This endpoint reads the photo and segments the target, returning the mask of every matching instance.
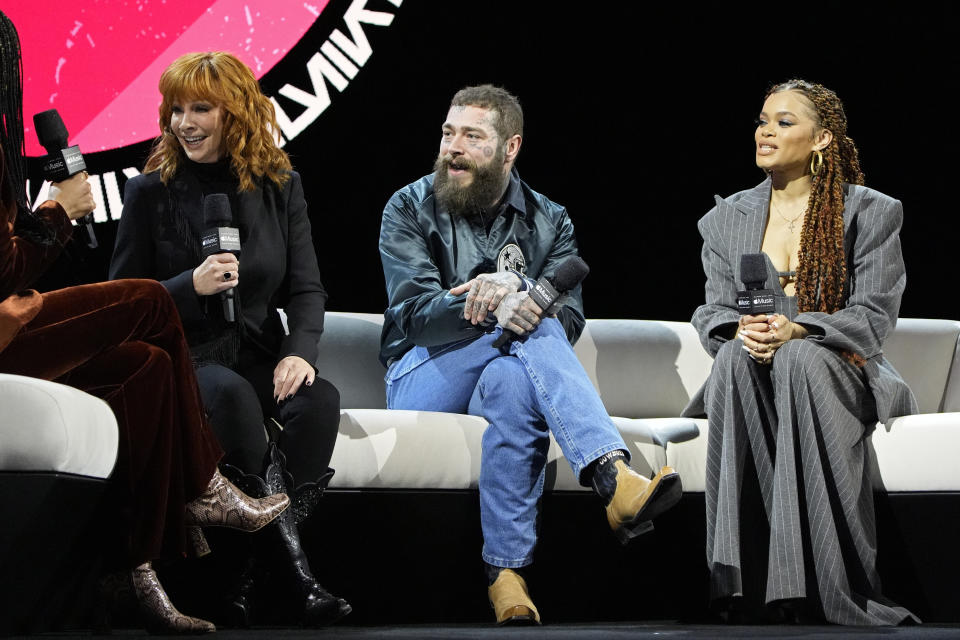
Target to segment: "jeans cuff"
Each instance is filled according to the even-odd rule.
[[[481,555],[484,562],[497,567],[514,569],[530,565],[533,561],[533,556],[531,554],[522,559],[516,560],[510,560],[497,557],[490,555],[484,550]]]

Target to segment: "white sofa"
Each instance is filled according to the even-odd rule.
[[[330,487],[345,489],[468,489],[477,487],[481,436],[486,423],[481,417],[438,413],[385,410],[383,368],[377,360],[382,315],[331,312],[327,314],[318,373],[340,388],[342,410],[339,436],[331,465],[338,470]],[[636,468],[648,471],[667,463],[680,471],[685,492],[703,492],[707,420],[679,418],[681,411],[709,374],[713,361],[703,349],[691,324],[681,322],[590,319],[575,351],[632,451]],[[903,318],[887,342],[884,352],[910,385],[918,399],[922,414],[896,418],[878,426],[871,439],[876,456],[875,481],[888,491],[960,491],[960,345],[960,321]],[[581,490],[555,442],[551,443],[546,490]]]
[[[421,602],[432,602],[435,621],[483,621],[489,617],[478,582],[480,537],[477,492],[483,419],[476,416],[385,410],[383,368],[377,360],[382,317],[374,314],[328,313],[321,345],[320,375],[334,382],[342,394],[340,432],[331,465],[337,470],[322,509],[329,526],[318,525],[307,537],[308,549],[339,549],[328,568],[334,590],[346,595],[367,624],[423,623]],[[599,501],[576,483],[555,442],[551,444],[546,477],[542,527],[532,579],[540,612],[555,621],[669,619],[715,622],[708,612],[708,583],[705,560],[704,481],[707,421],[677,417],[708,375],[712,364],[689,322],[590,319],[575,350],[633,454],[634,467],[646,472],[667,463],[680,471],[685,493],[679,505],[657,520],[655,531],[624,548],[617,545],[603,519]],[[960,535],[960,322],[904,318],[886,344],[886,354],[914,390],[922,413],[878,424],[870,439],[877,499],[878,566],[886,596],[912,610],[927,622],[960,622],[956,604],[960,596],[960,555],[955,544]],[[380,588],[371,595],[367,575],[375,575]],[[354,571],[358,558],[372,573]],[[592,584],[591,589],[570,589],[573,584]],[[656,589],[643,589],[655,577]]]
[[[304,534],[308,551],[325,559],[324,584],[355,604],[354,620],[364,623],[424,622],[422,599],[438,603],[430,615],[441,621],[487,620],[482,589],[476,589],[479,527],[476,495],[484,420],[477,416],[385,410],[383,368],[377,358],[382,320],[381,315],[329,312],[320,352],[319,373],[340,389],[342,410],[338,441],[331,464],[337,471],[319,517],[310,520]],[[555,442],[551,445],[545,490],[552,505],[536,565],[541,567],[540,592],[571,580],[572,565],[552,562],[575,548],[580,580],[592,580],[591,566],[632,567],[590,593],[598,598],[588,607],[582,593],[556,591],[545,594],[540,608],[556,607],[549,618],[629,619],[697,616],[705,609],[705,571],[702,559],[706,421],[677,417],[707,376],[712,363],[688,322],[591,319],[575,350],[633,454],[634,467],[647,472],[667,463],[681,471],[685,494],[681,504],[658,521],[656,533],[620,550],[587,490],[577,485]],[[14,578],[2,581],[0,599],[13,611],[0,622],[0,631],[33,629],[58,592],[68,603],[84,585],[82,576],[65,585],[64,575],[91,573],[91,564],[82,562],[95,526],[90,523],[116,456],[116,424],[105,403],[64,386],[0,374],[0,521],[0,574]],[[893,499],[877,502],[881,550],[895,551],[884,576],[886,594],[933,620],[960,621],[955,610],[960,560],[955,544],[960,528],[960,321],[901,319],[884,350],[917,395],[922,413],[879,424],[872,436],[877,486]],[[653,571],[665,588],[638,601],[630,598],[632,573]],[[368,570],[378,577],[379,589],[369,589]],[[415,569],[427,559],[430,568]]]
[[[319,375],[332,381],[341,392],[341,424],[332,466],[338,470],[331,488],[472,489],[478,485],[481,435],[486,424],[480,416],[385,410],[383,368],[377,360],[382,315],[329,312],[321,345]],[[679,418],[681,410],[707,377],[713,361],[701,346],[691,325],[682,322],[590,319],[575,351],[632,451],[638,468],[649,470],[667,463],[681,471],[685,492],[704,491],[706,420]],[[876,429],[872,437],[877,460],[876,479],[887,491],[960,491],[960,368],[960,321],[904,318],[885,346],[885,353],[909,383],[919,402],[921,414],[893,419]],[[0,393],[4,409],[0,419],[0,473],[37,472],[104,479],[112,472],[117,450],[116,423],[106,403],[67,386],[0,373]],[[555,443],[551,445],[548,490],[581,490]]]

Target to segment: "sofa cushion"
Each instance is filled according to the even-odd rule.
[[[348,409],[342,411],[338,437],[331,464],[337,471],[330,486],[341,489],[474,489],[478,486],[482,436],[487,424],[482,418],[468,415],[402,410]],[[613,418],[614,422],[623,435],[632,456],[632,466],[639,472],[649,475],[666,463],[666,451],[656,440],[663,433],[675,433],[679,437],[687,437],[693,433],[693,421],[682,419],[644,420]],[[545,483],[545,490],[585,490],[576,480],[558,445],[551,436]]]
[[[0,374],[0,395],[3,399],[3,414],[0,418],[0,471],[53,471],[105,478],[111,473],[116,460],[118,444],[118,433],[116,420],[109,406],[101,400],[71,387],[43,380],[8,374]]]
[[[895,329],[888,337],[884,345],[884,354],[909,385],[917,400],[922,413],[960,411],[960,342],[960,322],[936,319],[900,318]]]
[[[894,418],[886,424],[878,423],[871,433],[869,442],[871,471],[874,487],[878,490],[890,492],[915,492],[960,491],[960,465],[956,464],[957,453],[960,449],[960,413],[922,414]],[[701,431],[701,436],[688,441],[667,443],[666,462],[680,473],[685,491],[700,492],[705,491],[705,475],[707,444],[707,420],[699,419],[697,423]]]
[[[485,424],[482,418],[441,413],[385,411],[383,368],[377,360],[382,315],[329,312],[318,365],[319,375],[333,382],[341,391],[341,429],[332,465],[339,470],[332,486],[344,488],[382,487],[448,489],[477,487],[480,441]],[[664,463],[675,467],[682,474],[685,491],[703,491],[706,450],[706,421],[675,418],[709,375],[713,359],[703,350],[693,326],[684,322],[590,319],[575,350],[594,386],[634,454],[634,467],[648,474]],[[957,350],[960,322],[902,318],[884,346],[886,355],[914,390],[923,411],[960,410],[960,377]],[[960,432],[960,422],[951,417],[916,416],[879,427],[874,440],[881,483],[892,491],[920,490],[919,476],[900,469],[897,451],[916,451],[916,460],[925,447],[936,449],[952,424]],[[580,489],[555,442],[551,441],[546,489]],[[936,486],[960,487],[948,474]]]
[[[330,465],[337,470],[330,486],[338,488],[455,489],[475,488],[480,468],[480,441],[486,423],[481,417],[433,412],[375,409],[348,409],[342,411],[337,441]]]
[[[384,378],[385,370],[379,361],[379,347],[383,316],[379,314],[326,312],[324,324],[324,332],[319,344],[319,357],[315,364],[318,370],[318,376],[333,383],[339,391],[341,400],[340,406],[346,408],[359,408],[386,409],[386,402]]]
[[[937,413],[906,416],[892,419],[885,424],[878,424],[871,437],[871,443],[874,454],[873,479],[875,487],[889,492],[932,491],[960,492],[960,467],[957,454],[960,450],[960,413]]]
[[[586,328],[575,346],[575,352],[602,399],[609,414],[633,418],[654,418],[678,416],[709,375],[713,360],[702,348],[695,330],[689,323],[660,321],[604,319],[587,320]]]
[[[575,346],[575,352],[602,399],[609,414],[631,418],[659,418],[679,415],[689,399],[700,387],[709,373],[713,361],[700,345],[696,332],[689,323],[634,320],[601,320],[588,320],[582,336]],[[342,408],[385,408],[384,369],[377,359],[383,318],[381,314],[326,312],[324,336],[320,340],[320,355],[316,364],[319,376],[332,382],[340,391]]]

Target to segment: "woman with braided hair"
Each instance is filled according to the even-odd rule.
[[[880,595],[873,500],[866,440],[877,421],[917,411],[913,394],[882,353],[883,341],[895,324],[906,279],[898,235],[902,219],[901,202],[866,187],[842,105],[835,93],[817,84],[793,79],[770,89],[755,129],[756,163],[768,176],[758,187],[716,201],[716,206],[699,221],[707,298],[691,318],[714,362],[711,375],[684,415],[708,415],[708,445],[706,475],[707,559],[711,576],[711,602],[730,621],[744,616],[787,621],[824,619],[837,624],[892,625],[917,618]],[[773,295],[774,312],[747,316],[738,312],[737,291],[756,278],[741,272],[741,257],[752,253]]]

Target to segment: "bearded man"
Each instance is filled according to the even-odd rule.
[[[379,244],[389,298],[381,341],[381,361],[387,366],[386,387],[388,408],[478,414],[490,423],[483,435],[479,486],[488,592],[498,623],[540,623],[540,616],[529,596],[522,568],[531,564],[536,540],[537,503],[542,492],[550,432],[554,436],[580,483],[593,488],[605,502],[609,524],[624,542],[652,528],[651,519],[675,504],[683,491],[676,471],[664,466],[651,481],[630,469],[628,450],[571,347],[585,325],[579,285],[571,291],[567,303],[554,315],[547,315],[528,294],[534,279],[552,275],[561,263],[578,252],[572,223],[565,209],[526,186],[513,166],[522,143],[523,115],[518,100],[502,88],[484,85],[462,89],[454,96],[442,129],[440,151],[432,173],[394,193],[383,214]],[[494,345],[505,329],[518,337],[500,348]]]

